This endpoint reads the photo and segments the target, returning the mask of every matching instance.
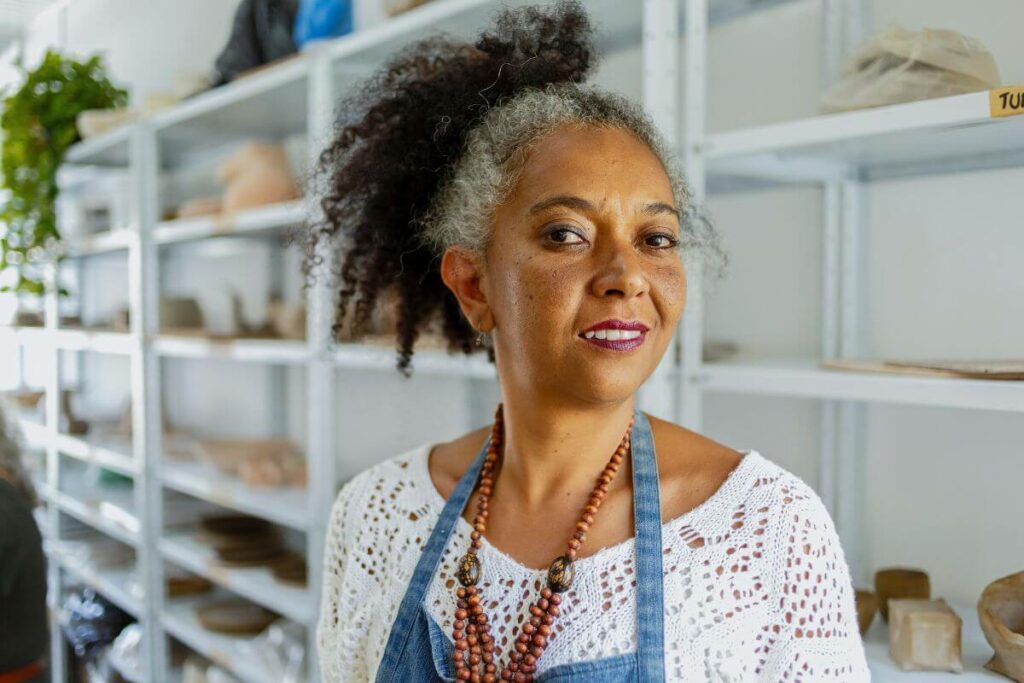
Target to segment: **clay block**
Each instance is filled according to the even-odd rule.
[[[939,671],[962,672],[961,628],[962,620],[942,598],[934,600],[897,598],[889,600],[890,620],[890,655],[903,671]]]
[[[928,574],[922,570],[912,568],[896,567],[891,567],[877,570],[875,574],[875,592],[878,598],[878,607],[884,621],[889,622],[888,607],[888,600],[894,598],[907,598],[930,599],[930,583]]]

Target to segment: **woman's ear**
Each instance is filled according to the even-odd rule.
[[[456,297],[463,313],[475,329],[482,332],[490,332],[494,325],[492,312],[481,282],[483,275],[483,261],[479,255],[462,246],[452,246],[447,249],[442,257],[440,272],[443,281]]]

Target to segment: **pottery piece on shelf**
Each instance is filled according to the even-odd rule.
[[[198,302],[195,298],[187,297],[174,297],[166,296],[160,298],[159,315],[159,324],[162,331],[181,329],[192,329],[203,328],[203,315]]]
[[[169,597],[178,597],[188,595],[194,595],[206,593],[212,590],[212,586],[211,582],[203,577],[191,575],[187,576],[167,576],[167,591]]]
[[[103,134],[130,122],[138,117],[138,111],[128,107],[100,109],[87,109],[82,111],[76,116],[75,125],[82,139],[92,138]]]
[[[855,592],[855,600],[858,617],[859,632],[862,636],[866,634],[869,629],[875,615],[878,610],[878,597],[873,591],[856,589]]]
[[[299,587],[305,587],[307,584],[307,566],[304,558],[300,554],[290,551],[281,558],[272,564],[272,572],[274,577],[280,582]]]
[[[200,442],[200,458],[208,462],[226,474],[237,476],[245,483],[251,486],[297,486],[301,487],[306,485],[306,468],[305,459],[289,440],[280,438],[263,439],[209,440]]]
[[[306,333],[306,309],[303,303],[295,303],[285,302],[278,299],[272,299],[268,305],[268,318],[270,325],[275,333],[282,338],[300,340],[305,339]]]
[[[63,424],[61,429],[64,433],[77,436],[87,434],[89,430],[89,424],[84,420],[80,419],[76,416],[72,407],[71,400],[73,392],[66,389],[61,391],[61,411]]]
[[[262,535],[268,533],[273,527],[269,521],[248,515],[236,514],[206,516],[200,522],[200,529],[201,533],[215,539],[220,538],[233,538],[239,536]]]
[[[44,324],[44,320],[42,314],[34,311],[22,310],[18,310],[15,315],[14,324],[16,326],[27,327],[42,327]]]
[[[245,144],[230,157],[221,163],[216,170],[217,178],[225,187],[222,203],[223,212],[229,213],[253,207],[298,199],[301,195],[295,181],[284,148],[280,145],[253,141]]]
[[[977,603],[977,611],[981,627],[988,642],[993,648],[995,653],[984,666],[988,669],[1020,683],[1024,683],[1024,570],[1001,578],[989,584],[983,591]]]
[[[222,207],[222,198],[219,195],[215,196],[208,196],[193,198],[182,203],[175,212],[175,217],[180,219],[221,213]]]
[[[894,598],[909,598],[930,599],[930,583],[929,576],[925,571],[913,568],[899,567],[891,567],[877,570],[875,574],[875,590],[878,600],[878,607],[884,621],[889,622],[888,607],[888,600]]]
[[[45,391],[21,391],[13,394],[14,399],[20,409],[27,410],[33,410],[37,408],[41,400],[45,395]]]
[[[959,673],[963,671],[961,640],[962,620],[949,606],[944,599],[889,598],[890,655],[903,671],[946,671]]]
[[[394,287],[389,287],[380,293],[369,321],[359,326],[355,325],[355,302],[350,302],[345,315],[336,333],[337,340],[343,342],[366,341],[373,342],[374,338],[389,339],[392,345],[394,336],[397,332],[397,324],[399,316],[399,307],[401,302]],[[418,339],[416,347],[421,347]]]
[[[254,635],[258,634],[278,618],[275,614],[258,605],[239,599],[229,599],[212,602],[201,606],[196,609],[196,614],[202,627],[207,630],[222,633],[237,635]]]

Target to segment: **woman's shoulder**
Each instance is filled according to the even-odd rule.
[[[767,526],[767,521],[789,512],[831,525],[827,510],[815,489],[799,475],[780,464],[769,455],[752,448],[738,450],[674,423],[649,416],[659,464],[659,474],[664,495],[665,516],[670,518],[682,511],[696,507],[696,514],[690,516],[691,521],[706,526],[722,520],[731,520],[741,510],[747,515],[755,515],[760,525]]]

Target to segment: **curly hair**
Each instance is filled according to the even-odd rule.
[[[319,155],[314,174],[316,186],[323,188],[320,217],[303,227],[303,270],[308,282],[324,257],[323,244],[343,257],[330,263],[339,284],[334,330],[336,337],[352,304],[354,326],[368,322],[382,294],[393,290],[397,297],[398,369],[408,375],[416,337],[429,325],[439,320],[450,351],[473,352],[474,331],[441,279],[438,261],[449,246],[463,245],[483,255],[495,208],[505,200],[521,175],[529,150],[562,125],[616,127],[631,132],[648,145],[661,161],[670,180],[676,204],[683,211],[683,260],[700,259],[721,274],[727,261],[714,228],[693,208],[690,193],[674,153],[636,101],[583,83],[596,60],[590,20],[578,0],[560,0],[550,7],[501,8],[492,27],[473,44],[453,40],[441,32],[410,44],[391,57],[382,68],[356,86],[337,106],[334,138]]]

